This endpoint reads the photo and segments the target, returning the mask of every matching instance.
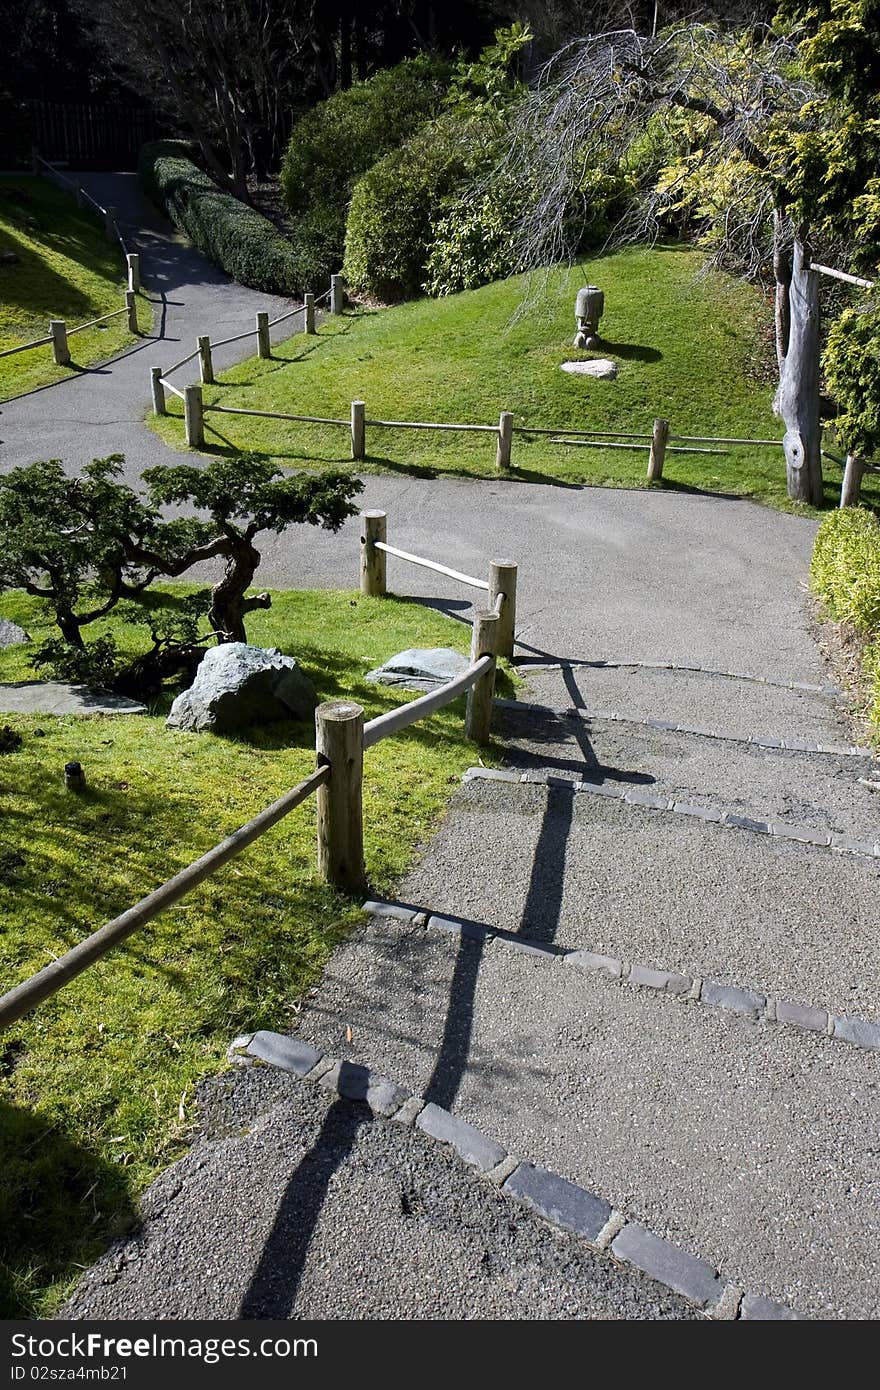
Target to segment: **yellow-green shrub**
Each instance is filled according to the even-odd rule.
[[[827,515],[820,526],[815,542],[810,571],[811,587],[822,601],[827,617],[847,622],[869,638],[863,652],[863,669],[872,697],[868,712],[872,721],[880,728],[880,522],[874,514],[862,508],[843,508]]]

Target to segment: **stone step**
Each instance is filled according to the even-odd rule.
[[[638,785],[686,802],[765,820],[785,822],[872,843],[880,842],[880,791],[871,791],[860,779],[871,780],[874,764],[862,758],[769,748],[753,744],[702,737],[643,725],[597,719],[571,710],[567,714],[517,701],[504,704],[496,713],[496,730],[504,740],[506,765],[524,771],[541,770],[622,790]]]
[[[580,707],[594,714],[612,714],[632,720],[658,719],[677,725],[743,738],[753,736],[818,745],[849,746],[852,740],[845,717],[846,705],[830,686],[824,694],[817,685],[805,682],[795,689],[786,684],[718,673],[650,665],[627,666],[579,663],[559,668],[539,669],[519,668],[527,683],[519,698],[554,708]]]
[[[739,1302],[730,1299],[714,1272],[634,1228],[619,1232],[608,1222],[606,1246],[571,1229],[551,1229],[518,1194],[500,1189],[511,1165],[493,1179],[464,1162],[454,1148],[431,1135],[435,1129],[372,1116],[368,1106],[271,1068],[248,1068],[208,1083],[200,1095],[210,1134],[155,1182],[142,1201],[139,1228],[116,1243],[84,1276],[59,1316],[76,1320],[237,1319],[433,1320],[696,1319],[705,1305],[710,1316],[776,1319],[791,1315],[750,1292]],[[596,1201],[591,1210],[604,1217],[608,1208]],[[614,1239],[620,1240],[619,1253],[607,1250]],[[504,1150],[486,1139],[493,1155]]]
[[[633,1221],[721,1271],[722,1279],[815,1317],[875,1318],[880,1312],[880,1209],[875,1165],[878,1054],[851,1048],[820,1034],[792,1029],[671,994],[632,989],[562,959],[511,948],[509,943],[387,918],[372,918],[335,952],[321,987],[298,1019],[297,1038],[375,1069],[496,1139],[510,1152],[587,1189]]]
[[[760,834],[687,815],[630,804],[556,785],[550,787],[475,780],[461,786],[424,858],[399,885],[398,898],[429,910],[486,922],[538,942],[587,949],[613,957],[810,1004],[836,1014],[875,1018],[880,1012],[880,961],[876,949],[877,895],[880,860]]]

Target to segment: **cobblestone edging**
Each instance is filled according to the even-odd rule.
[[[534,712],[551,715],[561,720],[577,718],[585,720],[622,723],[656,730],[737,743],[777,751],[830,755],[844,757],[873,758],[872,750],[857,746],[840,746],[813,744],[795,740],[784,740],[758,735],[740,735],[730,731],[708,729],[697,726],[688,726],[655,717],[637,718],[609,711],[588,710],[585,706],[559,708],[510,699],[498,698],[493,702],[496,708],[525,712]]]
[[[747,673],[716,669],[693,664],[654,661],[598,660],[544,662],[532,660],[526,657],[514,657],[513,661],[519,671],[545,671],[563,669],[624,669],[671,670],[737,680],[818,695],[828,698],[841,698],[845,692],[833,684],[818,685],[806,682],[789,681]]]
[[[609,1202],[550,1171],[509,1154],[501,1144],[447,1110],[413,1095],[390,1079],[362,1065],[320,1054],[319,1050],[297,1038],[263,1031],[235,1038],[227,1052],[228,1060],[239,1065],[266,1063],[315,1082],[345,1099],[368,1106],[374,1117],[418,1128],[427,1136],[454,1149],[460,1159],[496,1184],[502,1193],[553,1226],[575,1236],[620,1265],[632,1267],[685,1298],[712,1320],[808,1320],[806,1316],[760,1295],[747,1293],[727,1282],[710,1263],[687,1252],[615,1210]]]
[[[638,964],[587,950],[534,941],[486,924],[405,905],[378,901],[366,901],[362,909],[372,916],[390,918],[483,941],[496,940],[507,948],[606,977],[610,981],[673,995],[708,1006],[725,1009],[757,1022],[777,1023],[816,1033],[868,1050],[880,1050],[880,1022],[832,1013],[823,1008],[767,994],[755,988],[723,984],[675,971]]]
[[[853,839],[840,833],[816,830],[811,827],[783,822],[770,822],[749,816],[724,811],[719,807],[697,805],[658,793],[639,785],[614,785],[587,782],[542,770],[529,770],[522,773],[501,769],[470,767],[463,775],[462,781],[487,780],[568,789],[574,794],[586,794],[650,810],[670,812],[725,828],[733,828],[848,854],[880,859],[880,843]]]

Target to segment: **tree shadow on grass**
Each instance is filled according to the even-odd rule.
[[[0,1319],[30,1319],[40,1316],[38,1300],[45,1287],[68,1279],[96,1257],[110,1237],[130,1225],[135,1215],[123,1169],[70,1140],[57,1122],[0,1099],[0,1169],[4,1175],[0,1195]],[[15,1066],[16,1042],[0,1044],[0,1073],[8,1074]]]
[[[662,360],[663,354],[657,349],[646,345],[638,344],[619,343],[600,338],[597,352],[606,352],[625,361],[637,361],[651,363]]]

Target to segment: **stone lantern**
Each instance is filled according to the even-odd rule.
[[[604,311],[604,292],[597,286],[586,286],[578,291],[576,298],[575,313],[578,327],[574,342],[575,348],[594,348],[599,346],[598,329],[600,319]]]

